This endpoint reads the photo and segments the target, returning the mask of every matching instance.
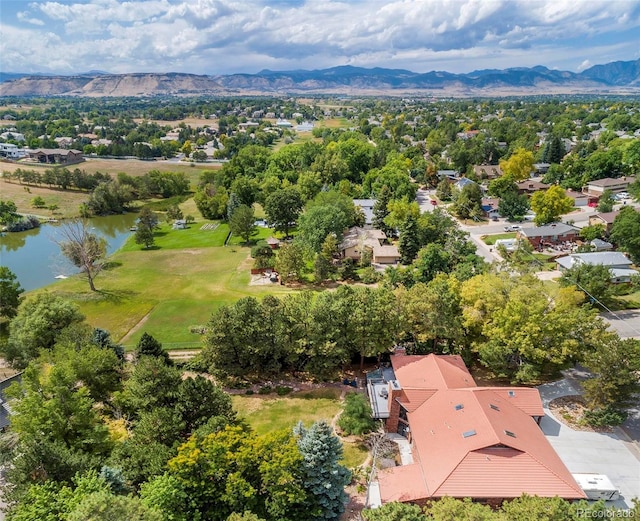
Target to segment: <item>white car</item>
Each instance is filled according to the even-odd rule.
[[[504,226],[505,233],[506,232],[515,232],[520,230],[522,228],[518,225],[506,225],[508,226]]]
[[[631,198],[630,194],[626,192],[621,192],[613,196],[618,200],[626,200]]]

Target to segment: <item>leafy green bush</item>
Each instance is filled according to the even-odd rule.
[[[287,395],[292,392],[293,388],[286,386],[277,386],[275,390],[276,390],[276,394],[280,396],[283,396]]]
[[[372,284],[377,282],[381,280],[382,275],[378,272],[371,266],[364,268],[361,272],[361,280],[366,284]]]
[[[602,427],[619,425],[625,421],[627,417],[627,413],[613,409],[613,408],[608,407],[606,408],[585,411],[582,420],[589,425],[595,427]]]
[[[361,435],[372,431],[375,427],[375,422],[372,416],[372,411],[367,398],[364,394],[358,393],[348,393],[345,398],[345,407],[338,421],[339,426],[346,435]]]
[[[266,386],[263,386],[258,390],[258,394],[263,395],[270,394],[272,391],[272,387],[268,385],[264,385]]]

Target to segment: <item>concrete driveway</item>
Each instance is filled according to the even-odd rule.
[[[637,444],[627,437],[619,428],[610,433],[599,433],[573,430],[556,419],[548,408],[549,402],[557,397],[579,393],[577,386],[571,379],[564,378],[560,381],[543,385],[539,387],[546,415],[541,422],[541,427],[547,438],[571,473],[593,473],[607,475],[614,485],[620,490],[621,497],[618,501],[607,502],[607,505],[623,509],[633,508],[632,498],[640,498],[640,451]]]

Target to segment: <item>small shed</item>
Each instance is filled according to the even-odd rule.
[[[172,226],[173,229],[175,230],[182,229],[186,229],[187,227],[187,225],[186,220],[182,219],[177,219],[179,220],[175,220]]]
[[[277,240],[279,239],[272,237],[268,237],[270,238],[267,238],[265,242],[266,242],[268,246],[272,249],[278,249],[280,244],[280,240]]]
[[[613,249],[613,245],[610,243],[601,239],[597,238],[590,241],[590,245],[593,247],[596,252],[603,251],[609,251]]]

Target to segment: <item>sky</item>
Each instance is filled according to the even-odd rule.
[[[640,59],[640,0],[217,0],[60,0],[56,1],[0,0],[0,72],[14,72],[70,74],[98,70],[114,73],[143,72],[183,72],[201,74],[255,73],[264,70],[320,69],[343,65],[405,69],[417,72],[440,70],[459,73],[488,68],[529,67],[537,65],[578,72],[596,64]]]

